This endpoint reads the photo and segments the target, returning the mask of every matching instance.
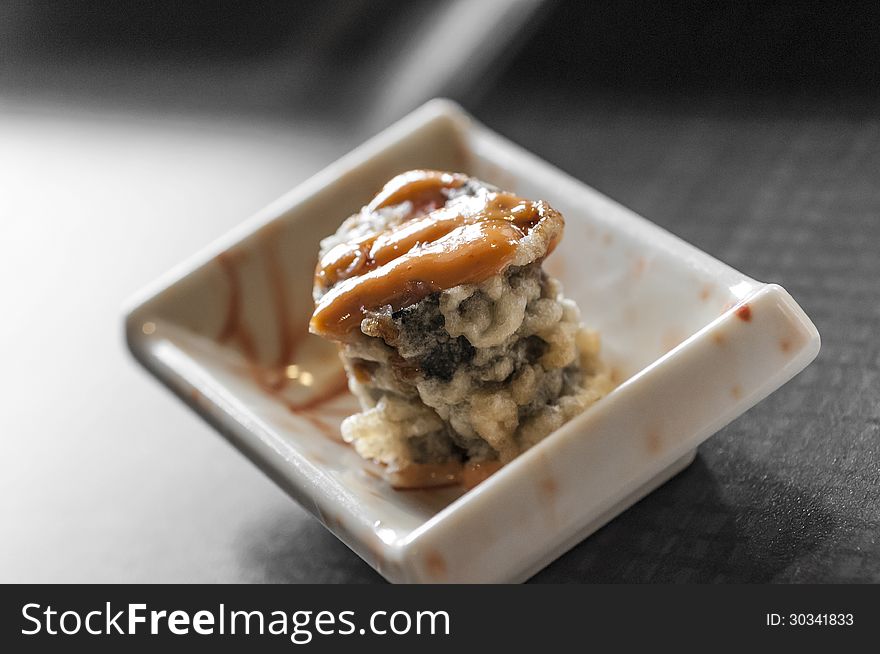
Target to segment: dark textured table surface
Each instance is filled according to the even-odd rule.
[[[6,373],[0,427],[7,452],[0,459],[0,518],[4,524],[0,566],[1,581],[155,581],[378,582],[381,578],[140,370],[126,354],[119,331],[120,304],[125,297],[357,143],[362,135],[282,114],[212,119],[108,111],[90,99],[80,111],[13,86],[10,102],[0,90],[0,242],[17,243],[0,261],[7,307],[14,312],[0,323]],[[509,76],[465,103],[483,122],[627,206],[754,278],[783,285],[813,319],[824,341],[817,360],[787,385],[704,443],[693,465],[537,575],[536,582],[880,582],[880,102],[822,94],[657,91],[561,91],[559,78],[536,90],[518,74],[519,59]]]
[[[824,341],[818,359],[799,376],[701,446],[695,464],[535,577],[534,581],[828,582],[880,581],[880,195],[880,121],[866,104],[752,102],[746,106],[722,100],[639,102],[621,111],[621,101],[568,102],[561,97],[551,112],[539,107],[513,115],[485,118],[497,128],[607,194],[720,259],[760,280],[776,282],[788,289],[814,321]]]

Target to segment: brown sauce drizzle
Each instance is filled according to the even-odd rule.
[[[460,483],[462,464],[458,462],[426,464],[410,464],[398,469],[386,469],[386,475],[391,486],[396,490],[415,490],[450,486]]]
[[[467,464],[462,470],[461,481],[464,488],[469,490],[475,487],[487,479],[501,468],[503,464],[498,461],[487,461]]]
[[[327,388],[320,392],[316,393],[307,399],[299,402],[294,402],[285,400],[285,404],[289,410],[296,413],[309,411],[319,407],[328,402],[338,397],[347,393],[349,389],[347,377],[343,371],[339,374]]]
[[[231,342],[236,345],[249,362],[256,362],[257,354],[252,335],[243,322],[243,295],[236,268],[235,255],[231,252],[223,252],[217,256],[216,260],[221,267],[227,279],[229,294],[226,316],[220,331],[216,336],[216,340],[221,343]]]
[[[300,342],[305,336],[305,329],[294,329],[290,318],[287,286],[281,265],[274,247],[265,247],[265,253],[267,269],[272,292],[273,306],[276,317],[276,331],[279,343],[279,347],[275,365],[276,369],[282,370],[294,360],[297,348]],[[279,389],[284,387],[289,381],[285,374],[274,375],[273,383],[278,385]]]
[[[391,306],[392,311],[413,304],[434,292],[467,283],[479,283],[499,273],[513,261],[520,240],[542,221],[562,222],[562,216],[542,201],[532,202],[509,193],[499,192],[475,196],[451,206],[441,206],[425,214],[420,214],[383,232],[369,235],[334,247],[323,256],[316,269],[315,286],[325,292],[318,302],[310,324],[310,331],[341,342],[359,326],[365,311]],[[423,200],[426,194],[442,195],[442,190],[459,187],[466,177],[434,171],[410,171],[393,179],[364,210],[371,211],[407,201]]]
[[[369,211],[375,211],[382,208],[399,204],[405,201],[411,201],[415,203],[432,201],[442,203],[446,200],[442,192],[447,189],[460,188],[467,180],[467,176],[459,174],[429,170],[412,170],[396,176],[384,186],[382,190],[368,205]]]
[[[310,411],[302,411],[290,409],[292,412],[308,421],[312,426],[324,435],[328,439],[344,444],[345,442],[342,438],[338,430]]]
[[[254,339],[244,320],[244,296],[238,272],[239,254],[232,251],[222,252],[215,258],[226,276],[229,293],[226,315],[220,330],[214,339],[221,343],[230,343],[236,346],[245,359],[249,373],[259,387],[282,402],[288,410],[311,423],[314,427],[333,440],[341,441],[339,431],[314,414],[314,410],[348,392],[347,378],[343,370],[322,390],[303,400],[293,401],[283,396],[282,391],[291,382],[286,373],[287,366],[293,363],[302,340],[308,333],[305,324],[293,325],[286,281],[276,250],[267,243],[264,252],[276,326],[276,336],[278,340],[278,354],[270,365],[261,363]]]
[[[464,464],[456,462],[437,464],[410,464],[405,467],[395,470],[387,470],[386,474],[394,490],[420,490],[457,485],[461,485],[466,490],[472,489],[487,479],[501,468],[502,464],[498,461],[486,461],[482,462]]]

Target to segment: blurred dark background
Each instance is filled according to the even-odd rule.
[[[10,581],[376,581],[379,577],[206,428],[133,368],[118,335],[119,305],[126,296],[430,96],[451,95],[486,124],[753,278],[783,283],[814,320],[824,340],[819,360],[787,386],[708,441],[693,466],[535,577],[540,581],[880,581],[880,349],[876,335],[880,326],[880,4],[783,2],[576,2],[521,0],[419,2],[354,0],[347,2],[8,2],[0,5],[0,241],[7,251],[0,264],[9,314],[0,326],[7,372],[0,430],[8,451],[0,463],[0,509],[6,542],[0,554],[0,580]]]
[[[572,102],[610,95],[637,103],[648,96],[676,100],[736,98],[741,109],[744,94],[778,100],[788,108],[815,101],[874,99],[878,85],[880,7],[876,3],[744,2],[563,2],[559,0],[484,0],[480,2],[407,2],[403,0],[358,0],[294,3],[272,0],[257,2],[95,2],[7,2],[0,7],[0,82],[6,94],[44,99],[157,110],[253,113],[287,118],[315,112],[329,119],[356,120],[394,85],[394,74],[406,70],[407,58],[428,53],[417,61],[422,90],[453,96],[471,109],[501,107],[516,98],[519,104],[539,102],[545,89]],[[435,29],[452,28],[437,38]],[[460,64],[451,74],[444,67]]]

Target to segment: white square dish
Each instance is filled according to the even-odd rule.
[[[394,582],[508,582],[523,581],[689,464],[699,444],[801,371],[819,352],[819,336],[813,324],[785,290],[749,278],[668,233],[473,121],[456,104],[439,100],[428,103],[304,183],[140,294],[126,315],[126,335],[133,355],[370,565]],[[526,197],[546,200],[566,217],[566,236],[544,266],[563,283],[566,295],[579,304],[585,323],[602,335],[602,354],[620,385],[606,397],[472,490],[395,491],[337,435],[340,421],[359,407],[344,389],[344,376],[332,345],[307,334],[313,274],[320,239],[361,206],[393,175],[413,167],[462,171]],[[281,366],[289,382],[280,390],[254,380],[247,358]]]

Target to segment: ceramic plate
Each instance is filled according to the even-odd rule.
[[[820,336],[806,315],[783,288],[755,281],[684,242],[482,126],[449,101],[432,101],[287,194],[142,294],[126,316],[127,339],[134,356],[377,571],[394,582],[506,582],[523,581],[688,464],[701,442],[790,379],[817,355]],[[319,241],[362,205],[393,175],[415,167],[462,171],[527,197],[547,200],[566,216],[566,234],[546,266],[581,308],[585,323],[602,334],[602,353],[619,385],[613,392],[473,490],[394,491],[338,436],[341,419],[357,410],[332,346],[306,333],[312,306],[310,292]]]

